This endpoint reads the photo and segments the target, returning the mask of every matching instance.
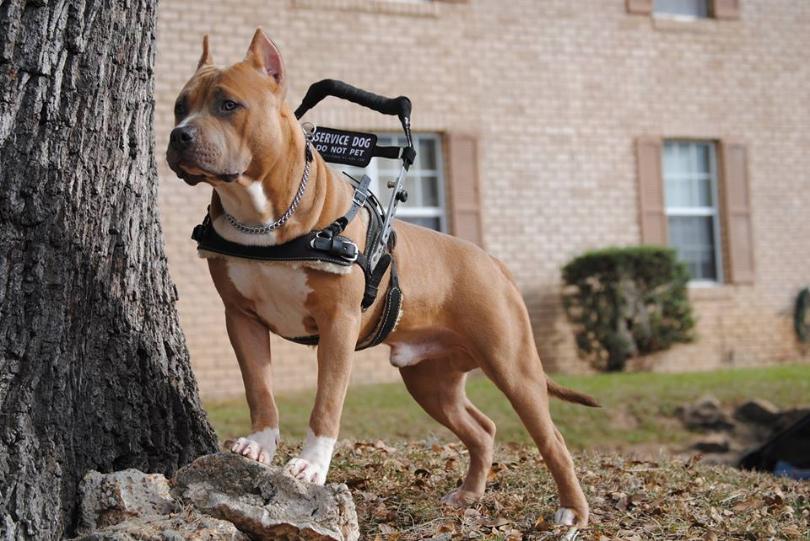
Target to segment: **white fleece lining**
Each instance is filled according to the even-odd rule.
[[[287,265],[293,268],[306,268],[334,274],[343,275],[351,273],[353,269],[352,266],[343,266],[327,262],[315,261],[308,262],[300,261],[254,261],[257,263],[270,263],[282,265]],[[198,257],[204,259],[221,259],[241,261],[248,261],[247,259],[238,257],[225,255],[198,248]]]

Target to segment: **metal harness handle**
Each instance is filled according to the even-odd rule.
[[[352,102],[384,114],[398,117],[406,137],[408,145],[406,150],[401,154],[407,170],[413,162],[415,155],[410,125],[410,118],[412,110],[411,100],[405,96],[390,98],[360,89],[342,81],[333,79],[324,79],[311,85],[295,113],[296,118],[300,119],[303,115],[328,96],[332,96]]]
[[[403,182],[406,174],[416,157],[411,131],[410,118],[412,107],[410,99],[405,96],[389,98],[363,90],[341,81],[333,79],[325,79],[312,84],[295,112],[296,118],[300,119],[308,111],[328,96],[334,96],[368,108],[381,113],[398,117],[406,137],[407,146],[403,148],[399,157],[402,161],[402,167],[394,183],[389,186],[393,191],[384,219],[382,230],[377,246],[373,247],[370,256],[371,268],[375,269],[385,251],[392,231],[392,224],[398,204],[407,200],[408,195],[403,186]]]

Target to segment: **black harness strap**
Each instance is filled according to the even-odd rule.
[[[312,248],[323,251],[327,253],[332,253],[336,251],[340,254],[346,250],[346,238],[339,236],[357,214],[359,210],[365,206],[369,196],[369,187],[371,180],[367,175],[364,175],[359,183],[356,187],[351,206],[347,212],[336,220],[326,228],[315,233],[315,237],[312,241]],[[359,254],[356,245],[350,241],[348,242],[354,246],[354,252],[355,258],[359,258]],[[368,265],[361,262],[360,264],[365,272],[367,269]]]
[[[209,213],[205,216],[203,223],[195,227],[191,238],[196,241],[197,249],[233,257],[264,261],[307,262],[324,262],[346,267],[356,264],[364,271],[365,288],[361,306],[363,311],[367,310],[377,299],[379,284],[390,266],[391,276],[381,319],[371,335],[357,345],[358,350],[374,346],[382,342],[395,327],[401,310],[402,294],[399,284],[395,261],[391,252],[394,246],[394,236],[390,237],[386,250],[375,267],[371,268],[370,254],[382,234],[381,206],[369,189],[371,179],[365,175],[359,182],[354,179],[355,192],[350,209],[326,228],[314,231],[279,245],[267,246],[258,246],[238,244],[222,237],[214,228]],[[369,218],[365,253],[361,253],[354,241],[340,235],[363,207],[368,208]],[[291,341],[306,345],[317,345],[319,336],[298,337],[283,337]]]
[[[391,265],[391,273],[388,291],[386,295],[383,313],[379,321],[378,325],[369,338],[358,346],[356,350],[360,350],[375,346],[381,343],[396,326],[401,312],[402,294],[399,284],[396,263]],[[384,257],[391,257],[388,253]]]
[[[198,242],[198,249],[219,254],[233,257],[264,261],[313,262],[317,261],[331,263],[342,266],[350,266],[358,259],[357,247],[351,240],[341,236],[335,237],[330,244],[330,250],[313,248],[313,244],[319,232],[314,231],[280,245],[264,246],[243,245],[226,240],[217,233],[211,222],[210,215],[206,215],[202,224],[195,226],[192,235],[192,239]]]

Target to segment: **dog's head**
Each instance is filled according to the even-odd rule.
[[[177,175],[191,185],[204,181],[214,185],[238,181],[243,175],[257,179],[277,160],[284,137],[283,125],[291,114],[284,104],[285,88],[285,73],[282,58],[276,45],[259,28],[254,36],[244,60],[226,68],[218,68],[213,65],[207,37],[203,38],[203,50],[196,71],[181,91],[175,103],[175,126],[171,133],[167,154],[168,164]]]

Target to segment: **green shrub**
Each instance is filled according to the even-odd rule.
[[[581,353],[600,369],[610,371],[622,370],[630,357],[667,349],[676,342],[690,342],[693,338],[694,320],[687,293],[688,273],[686,266],[677,260],[674,251],[668,248],[649,246],[610,248],[589,252],[570,261],[561,271],[566,287],[563,296],[565,311],[575,329],[577,345]]]

